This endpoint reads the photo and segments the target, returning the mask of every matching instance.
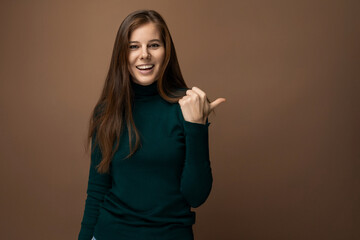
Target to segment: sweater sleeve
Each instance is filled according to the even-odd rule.
[[[181,178],[180,189],[184,197],[191,207],[195,208],[198,207],[204,203],[209,195],[212,187],[213,180],[209,154],[208,128],[210,124],[206,118],[206,124],[194,123],[183,120],[185,139],[185,147],[186,149],[184,166]]]
[[[87,192],[87,197],[85,203],[85,207],[83,217],[81,224],[81,228],[78,236],[78,240],[91,240],[93,235],[94,229],[99,213],[99,208],[103,201],[105,195],[111,187],[111,174],[102,174],[98,173],[95,167],[101,162],[102,156],[100,149],[97,144],[95,148],[91,155],[91,161],[90,166],[88,183]],[[92,139],[92,147],[93,149],[95,135]]]

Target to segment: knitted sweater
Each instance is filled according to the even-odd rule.
[[[133,116],[135,124],[140,134],[141,145],[132,157],[125,159],[129,152],[128,134],[125,127],[121,135],[119,147],[111,161],[109,174],[99,174],[94,167],[101,161],[101,152],[98,145],[94,146],[94,137],[92,141],[92,147],[94,151],[91,155],[91,159],[85,207],[78,240],[91,240],[93,236],[98,240],[193,240],[193,231],[192,226],[195,222],[195,212],[190,210],[204,203],[210,193],[213,181],[209,155],[208,132],[209,122],[202,124],[185,121],[179,103],[170,103],[161,98],[157,90],[157,81],[147,86],[140,85],[130,81],[134,92],[133,111]]]

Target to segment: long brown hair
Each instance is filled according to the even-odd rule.
[[[130,152],[127,158],[134,154],[140,144],[140,137],[132,116],[132,111],[133,91],[131,87],[131,78],[128,66],[129,39],[132,32],[141,25],[151,22],[157,26],[161,34],[162,40],[165,46],[165,53],[164,62],[160,70],[157,82],[158,91],[161,97],[166,101],[174,103],[178,101],[181,97],[185,95],[184,91],[178,91],[181,89],[186,91],[188,88],[182,76],[171,35],[165,22],[161,15],[153,10],[138,10],[128,15],[121,24],[118,30],[115,41],[109,69],[107,75],[101,95],[92,112],[89,122],[89,126],[86,147],[86,152],[91,142],[93,152],[98,143],[101,152],[102,158],[101,162],[96,166],[99,173],[109,173],[111,159],[118,148],[121,134],[126,123],[129,139]],[[135,135],[135,146],[132,146],[132,136]],[[113,145],[116,140],[115,150]]]

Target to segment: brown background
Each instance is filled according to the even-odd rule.
[[[167,22],[174,40],[183,74],[189,86],[199,86],[213,100],[218,97],[224,97],[228,100],[217,108],[216,115],[210,116],[210,143],[214,185],[207,202],[197,209],[197,221],[194,227],[196,240],[287,239],[360,239],[360,142],[359,85],[360,40],[359,1],[224,1],[45,1],[1,1],[0,12],[1,39],[0,106],[0,171],[1,239],[45,239],[60,240],[77,238],[85,202],[89,163],[89,156],[84,153],[84,142],[90,113],[99,96],[110,60],[113,44],[118,27],[127,14],[137,9],[148,8],[158,10]]]

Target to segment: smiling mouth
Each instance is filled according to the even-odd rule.
[[[142,65],[136,66],[137,69],[142,70],[149,70],[153,68],[155,66],[153,64],[149,64],[147,65]]]

